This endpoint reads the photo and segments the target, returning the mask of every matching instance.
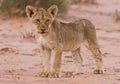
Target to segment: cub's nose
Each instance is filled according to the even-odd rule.
[[[46,29],[41,29],[42,32],[46,31],[44,30]]]

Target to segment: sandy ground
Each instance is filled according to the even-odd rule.
[[[34,30],[35,26],[31,24],[32,23],[27,20],[29,19],[18,18],[20,19],[5,19],[1,18],[0,21],[0,84],[120,84],[120,53],[119,55],[120,49],[120,22],[115,22],[114,15],[115,9],[116,9],[120,8],[120,1],[118,0],[109,0],[109,2],[106,1],[108,0],[97,0],[98,4],[96,5],[82,4],[74,4],[70,6],[70,9],[65,19],[68,20],[74,20],[80,18],[86,18],[90,20],[95,24],[97,33],[98,40],[103,56],[104,63],[105,73],[101,75],[97,75],[93,74],[93,72],[95,65],[94,60],[91,53],[84,47],[82,47],[82,49],[81,53],[84,60],[84,61],[81,66],[80,70],[80,74],[70,78],[42,78],[38,77],[38,73],[42,70],[41,62],[38,49],[39,47],[34,38],[31,38],[32,34],[31,35],[31,30]],[[27,35],[25,34],[26,32],[27,30]],[[70,66],[69,64],[68,67]]]

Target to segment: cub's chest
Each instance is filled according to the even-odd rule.
[[[39,44],[46,47],[51,48],[51,44],[49,40],[42,36],[38,36],[36,39]]]

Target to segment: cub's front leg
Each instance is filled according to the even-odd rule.
[[[39,76],[44,77],[48,77],[49,73],[49,68],[50,70],[49,66],[50,68],[50,60],[51,50],[42,46],[41,48],[40,46],[40,54],[43,67],[43,71],[39,74]]]
[[[55,50],[54,53],[55,57],[54,60],[50,73],[50,77],[52,77],[56,78],[60,77],[60,71],[62,58],[62,51],[60,50]]]

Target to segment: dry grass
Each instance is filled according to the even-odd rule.
[[[72,4],[73,3],[77,3],[75,4],[79,3],[83,3],[92,4],[96,4],[96,1],[94,0],[70,0]]]

